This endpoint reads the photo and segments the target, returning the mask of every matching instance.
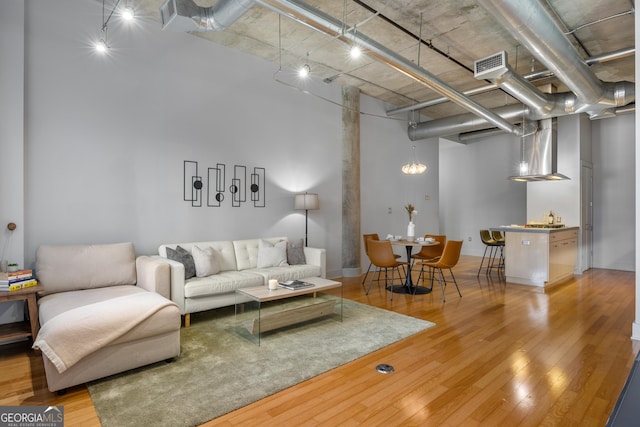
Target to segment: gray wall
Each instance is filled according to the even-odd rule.
[[[593,259],[594,267],[601,268],[635,271],[635,122],[635,115],[627,114],[611,119],[605,119],[592,122],[594,193],[594,248]]]
[[[634,271],[635,243],[635,192],[634,177],[635,172],[634,145],[635,119],[632,113],[595,121],[586,120],[580,116],[560,117],[558,132],[558,171],[572,177],[570,181],[550,182],[516,183],[504,179],[516,173],[519,145],[513,136],[502,135],[480,139],[467,145],[441,140],[440,157],[440,227],[451,238],[464,238],[463,254],[481,255],[484,248],[478,237],[478,229],[504,224],[523,223],[531,220],[540,221],[545,210],[552,209],[561,214],[565,223],[572,225],[580,225],[580,160],[592,161],[594,174],[594,222],[593,267]],[[580,154],[580,139],[591,151]]]
[[[526,183],[510,181],[507,177],[515,174],[520,156],[520,146],[512,136],[504,134],[475,140],[465,145],[443,139],[440,142],[440,227],[448,239],[463,240],[462,254],[482,256],[485,248],[479,237],[479,230],[502,225],[516,224],[526,222]]]
[[[24,126],[23,114],[24,100],[23,96],[24,78],[24,3],[19,1],[0,0],[0,142],[0,159],[2,163],[0,170],[0,260],[23,264],[25,226],[22,219],[24,215],[24,176],[23,172],[24,158],[23,148]],[[0,324],[22,316],[22,302],[4,303],[0,307]],[[18,227],[13,231],[7,230],[7,224],[11,222],[16,223]]]
[[[341,274],[341,103],[339,86],[315,81],[303,84],[289,71],[278,72],[273,64],[225,48],[187,34],[161,32],[159,23],[144,21],[138,28],[110,27],[111,55],[100,57],[91,49],[90,40],[99,31],[101,6],[98,2],[26,0],[26,24],[13,31],[25,34],[24,108],[25,136],[13,139],[25,153],[24,163],[19,161],[16,176],[26,176],[24,193],[26,213],[13,215],[25,233],[24,248],[14,246],[14,256],[27,267],[33,267],[36,247],[43,244],[76,244],[133,241],[139,254],[154,254],[161,243],[198,240],[235,239],[279,235],[295,238],[304,236],[304,213],[293,209],[293,193],[310,190],[320,194],[320,210],[309,212],[309,245],[326,248],[328,275],[337,276]],[[435,167],[421,178],[401,175],[399,168],[411,158],[411,143],[407,138],[405,119],[385,118],[387,106],[363,95],[362,106],[363,189],[363,230],[404,234],[407,220],[402,206],[411,201],[419,208],[418,233],[437,223],[437,146],[417,148],[417,157]],[[234,165],[266,168],[266,208],[254,208],[250,202],[231,208],[230,195],[221,208],[195,208],[183,200],[183,160],[198,160],[201,174],[217,163],[227,164],[227,185]],[[427,193],[432,199],[428,205],[421,203]],[[10,215],[5,205],[0,208],[2,215]]]

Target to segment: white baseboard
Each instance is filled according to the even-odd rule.
[[[636,322],[635,321],[632,325],[632,334],[631,339],[635,340],[640,341],[640,323]]]

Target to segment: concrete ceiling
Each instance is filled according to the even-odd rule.
[[[422,67],[456,90],[461,91],[487,85],[486,81],[474,79],[473,70],[474,61],[505,50],[510,64],[521,76],[548,68],[522,46],[476,0],[307,0],[307,4],[357,29],[356,34],[363,34]],[[329,84],[358,86],[363,93],[398,107],[403,107],[442,97],[432,90],[399,72],[365,55],[356,60],[350,58],[346,44],[256,4],[227,29],[217,32],[197,32],[193,35],[281,64],[284,70],[296,70],[308,60],[313,75]],[[630,0],[540,0],[584,59],[634,47],[634,2]],[[603,82],[635,81],[633,54],[625,57],[591,65],[592,72]],[[471,97],[476,102],[489,109],[519,102],[500,89]],[[468,112],[450,101],[419,110],[424,117],[437,118]],[[141,0],[134,2],[138,10],[160,23],[159,10],[164,0]],[[532,82],[536,85],[554,84],[560,93],[569,90],[563,83],[552,76]],[[216,0],[197,0],[198,5],[206,7],[216,4]]]

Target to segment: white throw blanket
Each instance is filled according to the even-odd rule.
[[[124,296],[76,308],[60,314],[47,321],[40,330],[32,347],[41,350],[56,367],[61,374],[80,360],[94,352],[108,345],[128,332],[161,309],[176,304],[158,294],[150,292],[144,292],[136,294]]]

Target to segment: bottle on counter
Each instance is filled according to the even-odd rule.
[[[550,211],[548,215],[548,220],[547,220],[549,225],[555,224],[554,223],[555,218],[552,211]]]

